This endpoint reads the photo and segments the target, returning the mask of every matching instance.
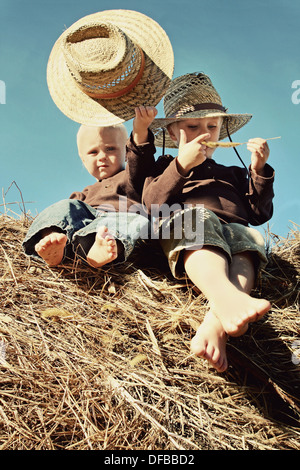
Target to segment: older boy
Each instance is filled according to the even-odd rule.
[[[222,104],[221,99],[207,76],[201,73],[185,75],[174,80],[164,99],[166,118],[155,120],[151,127],[155,130],[167,127],[166,145],[170,147],[179,146],[178,157],[170,161],[170,157],[161,157],[163,170],[158,174],[146,179],[143,199],[149,211],[166,204],[171,207],[178,203],[184,214],[188,211],[191,216],[190,225],[195,226],[201,221],[204,231],[202,243],[189,239],[190,226],[183,226],[183,234],[179,239],[175,236],[178,213],[169,219],[171,228],[170,237],[161,237],[161,244],[168,258],[171,271],[175,277],[180,278],[183,270],[208,299],[210,308],[191,343],[191,349],[197,355],[204,357],[221,373],[228,367],[226,352],[227,335],[238,336],[247,331],[248,323],[258,320],[271,308],[267,300],[250,297],[259,268],[266,263],[263,237],[248,224],[259,225],[272,217],[273,179],[273,169],[266,163],[269,156],[269,149],[265,140],[258,138],[249,140],[248,147],[251,153],[251,164],[249,178],[244,168],[220,166],[212,158],[214,149],[204,144],[209,141],[215,142],[236,131],[250,120],[251,116],[228,114]]]
[[[41,258],[50,266],[57,266],[67,257],[73,258],[76,252],[92,266],[98,268],[114,260],[121,261],[128,258],[140,238],[147,236],[149,221],[145,214],[141,216],[136,209],[140,202],[144,179],[152,169],[154,161],[154,152],[153,137],[148,138],[148,127],[156,115],[156,108],[143,107],[136,108],[133,130],[126,152],[127,131],[123,125],[104,127],[92,127],[81,125],[77,135],[77,143],[79,155],[86,169],[98,181],[81,192],[73,192],[69,199],[60,201],[46,209],[34,220],[24,240],[23,245],[26,254],[37,258]],[[126,158],[127,164],[124,170]]]

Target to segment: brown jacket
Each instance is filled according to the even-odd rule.
[[[212,159],[207,159],[191,171],[188,177],[181,176],[177,168],[177,159],[170,156],[163,156],[158,159],[156,173],[146,179],[144,187],[143,200],[150,214],[152,205],[157,205],[156,209],[163,204],[171,205],[178,203],[182,206],[189,204],[202,204],[216,214],[222,223],[234,222],[246,225],[259,225],[269,220],[273,213],[273,201],[274,194],[273,190],[274,170],[266,163],[265,168],[265,175],[262,177],[249,170],[249,176],[246,169],[236,166],[227,167],[217,163]],[[157,215],[153,209],[151,215]]]
[[[70,195],[70,199],[78,199],[95,208],[109,211],[114,210],[120,212],[127,212],[132,205],[140,204],[145,178],[153,173],[155,147],[153,142],[154,140],[152,133],[148,134],[148,142],[140,146],[136,146],[131,135],[127,143],[126,161],[127,160],[126,168],[113,176],[99,181],[87,187],[80,192],[74,192]]]

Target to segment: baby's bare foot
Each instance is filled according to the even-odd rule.
[[[102,226],[104,227],[100,227],[96,235],[95,241],[88,253],[86,258],[88,263],[93,267],[98,268],[116,259],[118,255],[117,241],[115,239],[108,231],[108,227]]]
[[[270,302],[264,299],[253,298],[245,292],[236,291],[234,295],[233,294],[229,295],[222,299],[222,303],[212,303],[212,307],[215,315],[217,316],[226,332],[227,333],[232,336],[239,336],[245,332],[248,326],[248,323],[254,322],[260,319],[266,312],[270,310],[271,306]]]
[[[50,266],[56,266],[60,264],[62,260],[64,255],[64,251],[67,241],[67,237],[64,233],[58,232],[52,232],[41,239],[35,246],[35,250],[40,257]]]
[[[228,368],[228,363],[226,353],[226,348],[227,336],[222,325],[216,316],[209,310],[191,342],[191,351],[195,354],[208,360],[211,365],[219,372],[223,372]]]

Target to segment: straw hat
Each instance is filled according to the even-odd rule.
[[[172,82],[164,98],[164,106],[165,118],[159,118],[154,120],[150,127],[155,136],[155,145],[162,148],[164,143],[163,134],[165,134],[165,147],[170,148],[175,148],[176,144],[170,137],[168,133],[162,131],[171,123],[185,119],[221,116],[225,118],[220,133],[220,141],[228,136],[226,127],[227,123],[229,132],[231,135],[251,120],[252,115],[248,114],[228,114],[226,108],[223,107],[221,99],[208,76],[202,73],[190,73],[176,78]]]
[[[63,32],[54,45],[49,58],[47,69],[47,82],[52,99],[62,112],[71,119],[81,124],[106,126],[118,124],[135,117],[134,108],[139,105],[148,105],[155,106],[162,98],[171,82],[174,66],[173,50],[168,37],[158,23],[141,13],[128,10],[108,10],[83,17]]]

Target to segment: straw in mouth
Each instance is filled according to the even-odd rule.
[[[228,148],[235,147],[241,145],[247,144],[249,142],[241,142],[243,143],[237,142],[222,142],[218,141],[218,142],[207,141],[203,141],[202,144],[210,148],[218,148],[216,147]],[[273,138],[263,139],[267,141],[281,138],[281,136],[277,137],[271,137]]]

